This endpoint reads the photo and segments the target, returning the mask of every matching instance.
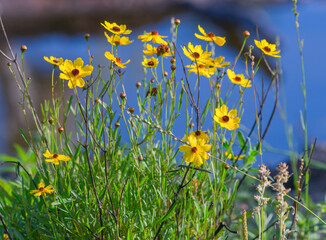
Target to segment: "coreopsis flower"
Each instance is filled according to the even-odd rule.
[[[209,78],[216,72],[216,68],[213,68],[208,65],[198,64],[198,67],[197,64],[192,64],[194,65],[189,65],[185,66],[188,67],[190,69],[189,72],[192,72],[196,74],[202,75],[208,78]]]
[[[232,131],[238,128],[239,128],[240,117],[236,117],[237,113],[237,110],[233,109],[228,112],[228,108],[225,104],[220,107],[221,108],[216,108],[215,111],[214,120],[221,125],[221,127],[225,128]]]
[[[105,31],[104,33],[107,39],[107,41],[113,45],[117,46],[122,45],[127,45],[133,42],[134,41],[129,40],[129,37],[127,37],[116,35],[109,36]]]
[[[146,67],[153,68],[158,66],[158,59],[154,58],[156,57],[152,57],[149,59],[145,58],[143,62],[142,61],[142,65]]]
[[[106,21],[103,22],[105,23],[101,23],[102,26],[109,31],[114,34],[119,35],[123,34],[126,35],[130,34],[132,31],[133,30],[128,30],[126,26],[127,25],[119,25],[114,22],[115,23],[110,23]]]
[[[8,234],[3,234],[3,238],[6,240],[9,238]]]
[[[280,57],[280,56],[276,54],[279,54],[280,52],[280,50],[276,50],[276,46],[277,45],[268,43],[265,39],[264,39],[260,41],[254,40],[256,46],[263,51],[264,54],[274,57]]]
[[[166,45],[162,44],[157,47],[157,48],[152,46],[151,44],[147,44],[145,50],[143,50],[143,53],[147,55],[152,55],[157,54],[155,55],[159,56],[163,55],[165,57],[172,56],[171,51],[170,53],[170,48]]]
[[[184,152],[183,159],[184,159],[186,163],[194,163],[195,166],[200,167],[204,162],[206,160],[209,158],[207,151],[210,151],[211,147],[210,143],[206,145],[207,141],[206,137],[198,137],[194,134],[190,133],[187,137],[188,142],[190,146],[187,145],[183,145],[179,147],[179,152]]]
[[[223,68],[224,68],[230,65],[230,62],[225,62],[225,58],[222,56],[220,56],[214,59],[210,58],[207,59],[206,64],[212,67]]]
[[[231,82],[235,84],[240,85],[243,87],[251,87],[251,81],[247,79],[246,80],[243,74],[235,74],[232,70],[228,69],[227,72],[227,74]]]
[[[62,64],[63,62],[63,58],[56,58],[52,56],[50,56],[50,58],[44,56],[44,60],[45,60],[55,66],[58,66]]]
[[[225,43],[226,42],[225,37],[223,37],[215,36],[215,34],[211,32],[210,32],[206,34],[206,33],[203,28],[199,25],[198,24],[198,28],[200,32],[202,35],[195,33],[195,36],[200,39],[210,42],[210,41],[214,41],[218,46],[223,46]]]
[[[94,67],[90,65],[86,65],[83,67],[84,63],[82,59],[81,58],[77,58],[72,64],[72,60],[65,60],[63,64],[59,65],[59,69],[63,72],[61,73],[60,74],[60,78],[63,79],[68,80],[68,86],[69,88],[82,87],[85,85],[85,81],[82,78],[92,74],[93,68]]]
[[[183,47],[183,51],[186,56],[193,61],[199,63],[205,63],[209,57],[210,57],[211,53],[206,51],[204,52],[202,49],[201,45],[198,45],[194,46],[190,43],[188,43],[188,47]]]
[[[154,30],[153,31],[138,36],[138,39],[142,39],[142,42],[147,42],[152,41],[154,43],[162,44],[167,45],[167,42],[161,38],[165,38],[168,36],[163,36],[159,35],[158,31]]]
[[[56,153],[55,154],[51,154],[49,150],[45,150],[47,151],[42,155],[46,158],[45,161],[47,162],[54,163],[52,164],[58,165],[59,163],[59,161],[69,161],[71,158],[67,156],[63,155],[60,155]]]
[[[206,143],[210,142],[209,141],[209,138],[207,134],[207,131],[198,131],[200,130],[193,132],[189,133],[188,137],[189,136],[193,136],[200,140],[200,141],[202,140]],[[187,140],[185,137],[185,141]]]
[[[38,189],[34,190],[32,190],[31,189],[30,194],[34,194],[35,197],[38,197],[42,195],[45,197],[46,197],[46,193],[50,194],[56,190],[52,189],[52,185],[48,185],[46,188],[45,185],[43,182],[40,182],[38,185]]]
[[[236,155],[235,155],[231,153],[226,152],[225,155],[228,159],[232,159],[232,157],[236,160],[240,160],[244,158],[244,155],[238,155],[240,156]]]
[[[127,68],[126,67],[125,65],[130,62],[130,58],[127,62],[123,63],[122,64],[121,58],[117,57],[116,57],[112,54],[109,52],[105,52],[105,57],[111,61],[112,62],[119,67],[123,68]]]

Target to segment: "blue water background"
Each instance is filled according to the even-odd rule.
[[[326,109],[324,104],[326,100],[326,80],[324,70],[325,65],[326,13],[326,4],[320,0],[299,5],[300,36],[304,41],[304,55],[307,87],[308,125],[309,142],[316,138],[320,143],[326,141]],[[294,132],[293,138],[295,150],[301,151],[304,140],[300,119],[300,111],[303,111],[303,98],[301,88],[301,69],[292,4],[266,5],[257,16],[261,19],[259,27],[272,36],[279,36],[280,42],[284,89],[284,96],[280,95],[280,103],[286,101],[288,122],[293,126]],[[27,44],[28,52],[25,57],[26,61],[33,64],[31,67],[35,68],[43,74],[48,75],[50,81],[52,66],[43,60],[43,56],[53,56],[71,59],[81,57],[87,62],[88,57],[85,41],[83,37],[83,33],[71,36],[60,34],[47,34],[31,37],[18,37],[13,39],[16,50],[22,44]],[[142,80],[143,76],[141,64],[142,58],[141,52],[142,44],[136,37],[145,31],[156,29],[163,35],[170,35],[170,17],[158,23],[149,24],[138,29],[134,29],[130,38],[135,40],[133,44],[119,47],[119,56],[125,61],[130,58],[132,62],[128,64],[124,79],[129,102],[136,102],[136,90],[135,83]],[[186,44],[190,41],[194,44],[200,44],[204,47],[205,43],[195,37],[193,33],[198,32],[197,25],[200,24],[207,32],[211,31],[221,36],[226,36],[227,42],[225,46],[216,48],[216,55],[225,56],[226,60],[232,63],[239,50],[228,46],[228,35],[208,18],[203,19],[201,15],[197,15],[193,13],[185,13],[178,16],[182,21],[178,33],[178,43]],[[264,162],[274,165],[278,162],[286,160],[288,156],[284,155],[288,150],[283,121],[277,111],[265,140],[264,147],[267,151],[264,156]],[[110,46],[107,42],[104,34],[94,34],[90,31],[91,36],[90,41],[91,54],[95,56],[93,65],[102,64],[109,63],[104,56],[104,52],[110,50]],[[241,129],[246,133],[251,126],[255,118],[254,101],[252,95],[252,89],[247,89],[244,100],[244,107],[245,111],[241,123]],[[174,127],[174,133],[181,138],[185,132],[185,117],[181,117]],[[270,95],[266,103],[264,125],[265,127],[274,102],[273,95]],[[4,102],[0,94],[0,126],[4,126],[9,119],[5,118],[6,106],[2,104]],[[241,60],[235,68],[235,72],[244,73],[244,65]],[[209,91],[207,78],[202,77],[202,89]],[[202,91],[201,103],[206,102],[209,92]],[[255,33],[253,32],[247,43],[254,46]],[[125,128],[121,128],[125,141],[129,141]],[[232,99],[236,99],[236,87],[231,98],[230,106],[235,103]],[[211,123],[208,118],[203,129],[210,129]],[[0,144],[0,152],[5,151],[5,145]],[[5,136],[0,136],[0,142],[4,142]],[[260,89],[259,77],[255,81]],[[167,59],[164,64],[167,69],[169,65]],[[183,77],[180,70],[177,79]],[[240,36],[245,29],[239,29]],[[224,88],[228,79],[224,78]],[[269,81],[265,78],[265,87]],[[98,24],[98,30],[103,28]]]

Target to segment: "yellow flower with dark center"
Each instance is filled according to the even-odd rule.
[[[206,33],[203,28],[199,25],[198,24],[198,28],[200,32],[202,35],[195,33],[195,36],[200,39],[210,42],[210,41],[214,41],[218,46],[223,46],[225,43],[226,42],[225,37],[223,37],[215,36],[215,34],[211,32],[210,32],[206,34]]]
[[[105,23],[101,23],[102,26],[109,31],[114,34],[119,35],[123,34],[126,35],[131,33],[132,31],[127,29],[126,25],[119,25],[114,22],[115,23],[110,23],[106,21],[103,22]]]
[[[165,57],[172,56],[171,51],[170,53],[170,48],[166,45],[162,44],[157,47],[157,48],[152,46],[151,44],[147,44],[145,50],[143,50],[143,53],[147,55],[152,55],[157,54],[155,55],[159,56],[163,55]]]
[[[201,45],[198,45],[194,46],[190,43],[188,43],[188,47],[183,47],[183,51],[185,55],[193,61],[199,63],[205,63],[209,57],[210,57],[211,53],[206,51],[204,52],[202,49]]]
[[[143,62],[142,63],[143,66],[151,68],[157,67],[159,62],[157,61],[159,60],[154,57],[152,57],[149,59],[145,58]]]
[[[104,33],[107,39],[107,41],[113,45],[117,46],[122,45],[127,45],[133,42],[129,40],[129,37],[120,37],[119,35],[115,35],[109,36],[105,31]]]
[[[163,36],[159,35],[158,31],[154,30],[153,31],[138,36],[138,39],[142,39],[142,42],[146,42],[151,41],[154,43],[162,44],[167,45],[167,42],[161,38],[167,38],[167,36]]]
[[[207,131],[198,131],[200,130],[193,132],[189,133],[188,137],[191,136],[195,137],[201,141],[203,140],[206,144],[207,143],[209,142],[209,138],[207,134]],[[185,142],[187,139],[188,138],[185,138]]]
[[[184,153],[183,158],[186,163],[194,163],[195,166],[199,167],[204,163],[205,159],[206,161],[209,157],[206,151],[210,151],[211,147],[210,143],[206,145],[207,141],[206,137],[199,137],[192,133],[187,136],[187,138],[189,145],[183,145],[179,147],[179,151]]]
[[[223,68],[224,68],[230,65],[230,62],[225,62],[225,58],[222,56],[218,56],[220,57],[214,58],[216,59],[208,58],[206,64],[212,67]]]
[[[92,74],[93,68],[94,67],[90,65],[86,65],[83,67],[84,63],[82,59],[81,58],[77,58],[74,62],[73,64],[71,60],[65,60],[63,64],[59,65],[59,69],[63,72],[61,73],[60,74],[60,78],[63,79],[68,80],[68,86],[69,88],[82,87],[85,85],[85,81],[82,78]]]
[[[124,66],[130,62],[130,58],[127,62],[123,63],[122,62],[121,58],[117,57],[116,57],[112,54],[109,52],[105,52],[105,57],[111,61],[119,67],[124,68],[126,68],[126,66]]]
[[[50,56],[50,58],[44,56],[44,60],[45,60],[50,63],[54,65],[54,66],[58,66],[62,64],[63,64],[63,58],[56,58],[52,56]]]
[[[52,185],[47,185],[49,186],[45,187],[45,184],[42,182],[38,184],[38,189],[36,190],[32,190],[31,189],[30,194],[34,194],[35,197],[38,197],[42,195],[45,197],[46,197],[46,193],[50,194],[56,190],[52,189]]]
[[[48,149],[47,151],[46,149],[46,152],[42,155],[46,158],[45,161],[47,162],[54,163],[52,164],[58,165],[59,163],[59,161],[69,161],[71,158],[67,156],[63,155],[60,155],[56,153],[55,154],[51,154]]]
[[[3,234],[3,238],[6,240],[9,238],[8,234]]]
[[[243,87],[251,87],[251,81],[247,79],[246,80],[243,74],[235,74],[232,70],[228,69],[227,72],[227,74],[231,82],[235,84],[240,85]]]
[[[216,72],[216,68],[213,68],[208,65],[198,64],[198,67],[197,64],[192,64],[194,65],[187,65],[186,67],[190,68],[189,72],[192,72],[196,74],[202,75],[208,78],[210,78]]]
[[[265,39],[264,39],[260,41],[254,40],[256,46],[263,51],[264,54],[274,57],[280,57],[280,56],[276,54],[279,54],[280,52],[280,50],[276,50],[276,46],[277,45],[268,43]]]
[[[225,104],[220,107],[221,108],[216,108],[215,111],[214,120],[222,126],[220,127],[226,128],[231,131],[236,129],[239,128],[240,118],[235,116],[237,115],[237,110],[233,109],[228,112],[228,108]]]
[[[232,159],[233,158],[235,160],[242,160],[244,157],[244,155],[240,155],[240,156],[232,154],[233,153],[227,153],[226,151],[225,155],[228,159]]]

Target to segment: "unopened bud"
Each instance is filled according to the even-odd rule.
[[[175,25],[177,25],[177,26],[181,23],[180,19],[175,19]]]
[[[136,85],[137,89],[138,88],[142,85],[141,82],[137,82]]]
[[[142,161],[143,159],[142,155],[141,157],[140,155],[138,158],[139,161]]]
[[[229,164],[225,164],[224,168],[225,166],[225,169],[229,169],[230,167],[230,165]]]
[[[168,76],[168,72],[164,71],[163,74],[165,77]]]
[[[171,70],[174,71],[176,70],[176,66],[175,65],[171,65]]]
[[[154,83],[155,82],[153,78],[151,79],[151,83]]]
[[[126,98],[126,94],[124,93],[120,93],[120,97],[121,99],[125,99]]]
[[[247,57],[249,56],[249,52],[244,52],[244,57],[248,58]]]
[[[90,37],[90,34],[89,33],[85,33],[84,36],[84,37],[87,41]]]
[[[10,67],[11,65],[10,61],[9,63],[8,61],[7,66]]]
[[[170,61],[171,64],[174,64],[176,62],[175,58],[171,58]]]
[[[135,110],[135,109],[131,107],[127,110],[129,110],[129,112],[133,114]]]
[[[250,36],[250,32],[246,30],[243,32],[243,37],[246,38],[248,38]]]
[[[21,47],[21,51],[24,52],[27,50],[27,46],[26,45],[22,45]]]
[[[95,98],[95,102],[96,104],[99,100],[99,98]]]
[[[51,116],[48,120],[48,121],[51,125],[54,121],[52,117]]]
[[[61,133],[65,130],[64,129],[63,127],[59,127],[58,130],[59,133]]]
[[[119,121],[118,123],[117,121],[115,124],[115,127],[119,127],[120,125]]]

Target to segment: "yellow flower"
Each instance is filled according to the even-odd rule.
[[[34,194],[35,197],[38,197],[42,195],[45,197],[46,197],[46,193],[50,194],[56,190],[52,189],[52,185],[48,185],[47,187],[43,187],[46,185],[42,182],[38,184],[38,189],[36,190],[32,190],[31,189],[30,194]]]
[[[263,51],[264,54],[274,57],[280,57],[280,56],[276,54],[279,54],[280,52],[280,50],[277,51],[276,49],[276,45],[274,44],[270,44],[264,39],[260,41],[254,40],[256,46]]]
[[[155,43],[167,45],[167,42],[161,38],[165,38],[168,36],[162,36],[158,34],[158,31],[154,30],[153,31],[138,36],[138,39],[142,39],[142,42],[147,42],[152,40],[153,43]]]
[[[119,35],[123,34],[126,35],[131,33],[132,32],[131,30],[127,30],[127,29],[126,25],[119,25],[114,22],[115,23],[110,23],[106,21],[103,21],[105,22],[100,24],[106,29],[114,34]]]
[[[9,238],[10,237],[6,234],[3,234],[3,237],[5,240]]]
[[[186,67],[190,68],[189,72],[192,72],[196,74],[202,75],[208,78],[209,78],[216,72],[216,68],[209,67],[208,65],[198,64],[198,68],[196,64],[192,64],[194,65],[187,65]]]
[[[59,163],[59,161],[69,161],[71,158],[67,156],[63,155],[60,155],[56,153],[55,154],[51,154],[48,149],[47,151],[46,149],[46,152],[42,155],[46,158],[45,160],[46,162],[50,162],[56,165],[60,164]]]
[[[126,66],[123,66],[130,62],[130,58],[127,62],[123,63],[121,62],[121,58],[117,57],[116,57],[112,54],[109,52],[105,52],[105,57],[114,63],[119,67],[124,68],[126,68]]]
[[[145,58],[143,62],[142,61],[142,65],[146,67],[153,68],[158,66],[158,59],[154,58],[156,57],[152,57],[149,59]]]
[[[203,142],[207,143],[209,142],[209,138],[207,134],[207,131],[197,131],[189,133],[188,137],[191,136],[196,137],[196,138],[200,140],[198,141],[205,141]],[[188,138],[185,138],[185,142],[187,139]]]
[[[158,56],[163,55],[165,57],[172,56],[171,51],[170,53],[170,48],[166,45],[162,44],[157,47],[157,48],[152,46],[151,44],[147,44],[145,50],[143,50],[144,54],[148,55],[152,55],[156,54]]]
[[[60,74],[60,78],[63,79],[68,80],[68,86],[69,88],[82,87],[85,85],[85,81],[81,78],[92,74],[93,68],[94,67],[90,65],[86,65],[83,67],[84,62],[81,58],[77,58],[74,62],[73,64],[71,60],[65,60],[63,64],[59,65],[59,69],[63,72],[61,73]]]
[[[183,47],[183,51],[185,55],[193,61],[197,61],[197,63],[205,63],[209,57],[210,57],[211,53],[206,51],[204,53],[201,46],[202,45],[196,45],[195,47],[190,43],[188,43],[188,47]]]
[[[216,35],[214,33],[210,32],[206,34],[206,33],[203,28],[199,25],[198,24],[198,28],[202,35],[195,33],[195,36],[198,38],[210,42],[208,41],[213,41],[219,46],[223,46],[225,43],[226,42],[225,37],[214,36]]]
[[[231,82],[235,84],[240,85],[243,87],[251,87],[251,81],[247,79],[246,80],[243,74],[235,74],[232,70],[228,69],[227,72],[227,74]]]
[[[222,126],[220,127],[226,128],[231,131],[236,129],[239,128],[240,117],[236,117],[237,113],[237,110],[233,109],[228,113],[228,108],[225,104],[220,107],[222,108],[216,108],[215,111],[214,120]]]
[[[129,37],[121,37],[118,35],[113,35],[110,37],[105,31],[104,33],[107,39],[107,41],[113,45],[117,46],[120,45],[127,45],[133,42],[129,40]]]
[[[238,155],[234,155],[231,153],[227,153],[226,151],[225,155],[228,159],[232,159],[233,158],[235,160],[240,160],[244,158],[244,155],[236,156]]]
[[[58,66],[62,64],[63,62],[63,58],[56,58],[52,56],[50,56],[50,58],[44,56],[44,60],[45,60],[50,63],[54,65],[54,66]]]
[[[230,65],[230,62],[224,62],[225,58],[222,56],[218,56],[220,57],[214,58],[216,59],[208,58],[206,62],[208,66],[222,68],[226,67]]]
[[[183,159],[184,159],[186,163],[194,163],[194,165],[198,167],[202,165],[209,157],[207,153],[208,150],[209,152],[211,148],[211,144],[206,144],[206,138],[204,137],[197,137],[193,134],[189,134],[187,138],[188,141],[190,146],[186,145],[183,145],[179,147],[179,152],[184,152]]]

